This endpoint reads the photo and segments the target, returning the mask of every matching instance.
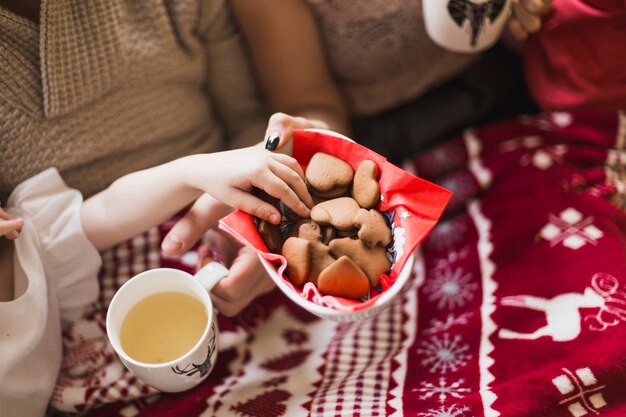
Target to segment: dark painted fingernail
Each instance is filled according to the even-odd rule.
[[[272,134],[266,139],[265,149],[272,151],[276,150],[278,146],[280,140],[280,136],[277,134]]]

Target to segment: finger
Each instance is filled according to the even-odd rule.
[[[302,168],[296,159],[288,155],[277,153],[271,156],[276,160],[292,169],[303,179],[305,179],[305,175]]]
[[[232,317],[238,314],[255,299],[260,296],[269,292],[275,288],[274,282],[269,279],[260,281],[251,289],[245,292],[244,296],[238,299],[231,301],[227,301],[218,297],[213,296],[212,299],[216,307],[224,316]]]
[[[229,207],[219,202],[209,195],[205,194],[196,200],[190,209],[172,228],[165,237],[161,246],[163,251],[167,254],[173,256],[181,255],[195,245],[209,229],[216,227],[219,220],[231,211]]]
[[[220,281],[213,290],[211,295],[215,305],[224,315],[233,316],[237,314],[254,299],[259,296],[270,291],[274,288],[273,282],[265,272],[261,265],[255,252],[248,248],[243,248],[239,251],[238,256],[230,267],[229,276]]]
[[[218,229],[211,232],[212,243],[214,244],[217,251],[227,265],[231,265],[236,258],[240,249],[243,247],[243,244],[237,240],[232,238],[230,235],[223,231]]]
[[[298,199],[296,204],[305,206],[302,211],[308,216],[310,214],[308,210],[304,210],[304,208],[311,208],[314,204],[305,182],[294,170],[288,167],[277,161],[274,164],[270,165],[270,169],[289,186],[292,191],[294,191]]]
[[[524,29],[519,21],[515,18],[511,18],[511,19],[508,23],[508,30],[511,35],[518,41],[524,41],[528,36],[528,32]]]
[[[223,315],[230,317],[236,316],[256,298],[271,291],[274,287],[273,282],[262,282],[264,283],[256,284],[255,287],[245,292],[241,298],[233,301],[227,301],[221,298],[212,295],[212,299],[215,306]]]
[[[20,231],[12,231],[5,235],[5,237],[9,240],[15,240],[19,237],[20,233]]]
[[[232,206],[245,212],[251,215],[270,222],[274,224],[279,224],[281,220],[281,215],[277,208],[253,195],[246,191],[234,189],[230,193],[230,201]],[[275,197],[277,196],[264,189],[269,194]],[[260,188],[264,188],[257,184],[252,184]],[[284,188],[288,188],[286,184]]]
[[[18,238],[22,228],[23,224],[23,219],[16,219],[9,213],[5,212],[0,209],[1,213],[0,214],[0,226],[4,224],[6,228],[13,228],[9,231],[5,232],[0,231],[0,236],[4,236],[6,238],[10,240],[14,240]],[[14,228],[10,225],[9,221],[14,221],[16,220],[21,221],[20,225]],[[6,222],[3,220],[7,220]]]
[[[314,119],[310,119],[302,117],[294,117],[294,129],[329,129],[328,124],[322,121]]]
[[[277,149],[280,142],[280,134],[276,132],[273,132],[267,136],[267,139],[265,145],[265,149],[270,151],[274,151]]]
[[[274,151],[283,148],[291,139],[294,126],[294,118],[284,113],[275,113],[270,117],[266,131],[266,138],[270,141],[275,141],[278,137],[278,142],[273,148]]]
[[[550,0],[519,0],[522,5],[531,13],[538,15],[544,15],[548,13],[551,9],[552,5]]]
[[[270,171],[266,172],[261,176],[254,179],[253,185],[264,190],[268,194],[280,200],[299,215],[303,217],[308,217],[310,213],[309,209],[300,199],[296,193],[285,181],[281,176],[290,177],[290,182],[302,181],[293,171],[281,164],[277,163],[270,165]]]
[[[515,16],[525,31],[529,33],[534,33],[538,31],[541,27],[541,21],[540,17],[534,14],[527,10],[525,6],[521,3],[516,3],[513,4]]]
[[[291,141],[294,129],[329,129],[328,125],[322,121],[310,119],[302,117],[295,117],[282,113],[275,113],[270,117],[266,131],[266,138],[270,139],[279,136],[279,142],[275,149],[277,150],[282,148],[287,145]]]
[[[0,209],[0,219],[5,220],[11,220],[15,218],[9,213],[5,211],[1,208]]]
[[[261,265],[256,265],[254,270],[250,269],[245,271],[230,272],[228,277],[222,279],[213,289],[211,293],[212,299],[225,305],[231,304],[247,304],[261,293],[269,290],[273,287],[273,283],[264,271]]]
[[[261,276],[258,272],[263,270],[257,255],[253,250],[242,246],[237,252],[237,256],[230,265],[228,276],[223,279],[216,285],[212,291],[212,295],[220,298],[225,301],[231,302],[242,297],[241,293],[244,293],[254,287],[256,282]]]
[[[23,219],[19,218],[18,219],[6,220],[0,222],[0,236],[7,235],[7,238],[16,239],[18,234],[18,230],[22,227],[24,223]]]

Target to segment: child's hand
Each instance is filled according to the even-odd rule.
[[[549,12],[552,8],[551,0],[513,0],[513,13],[508,23],[508,32],[518,41],[523,41],[531,34],[539,31],[542,24],[541,17]]]
[[[194,162],[188,167],[188,175],[189,181],[193,186],[210,194],[216,199],[250,214],[275,224],[279,223],[281,219],[280,211],[271,204],[252,194],[253,186],[278,199],[302,217],[309,217],[309,208],[313,206],[313,201],[304,182],[304,173],[298,162],[293,158],[284,154],[270,152],[259,147],[250,147],[242,149],[192,157]]]
[[[16,219],[10,214],[6,212],[0,208],[0,236],[4,236],[10,240],[14,240],[18,238],[22,227],[24,223],[23,219],[20,218]]]

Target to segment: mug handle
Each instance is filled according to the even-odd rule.
[[[210,293],[215,286],[224,278],[229,275],[229,270],[221,264],[215,261],[211,261],[201,268],[193,277]]]

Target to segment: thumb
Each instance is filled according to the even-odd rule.
[[[274,151],[283,148],[286,144],[290,142],[292,136],[294,125],[294,118],[284,113],[275,113],[270,117],[266,131],[266,141],[265,148],[271,151]]]
[[[208,230],[216,227],[220,218],[229,213],[232,209],[216,200],[207,193],[198,198],[189,210],[172,228],[165,237],[162,243],[161,248],[166,254],[174,256],[180,255],[186,252],[198,242]]]

